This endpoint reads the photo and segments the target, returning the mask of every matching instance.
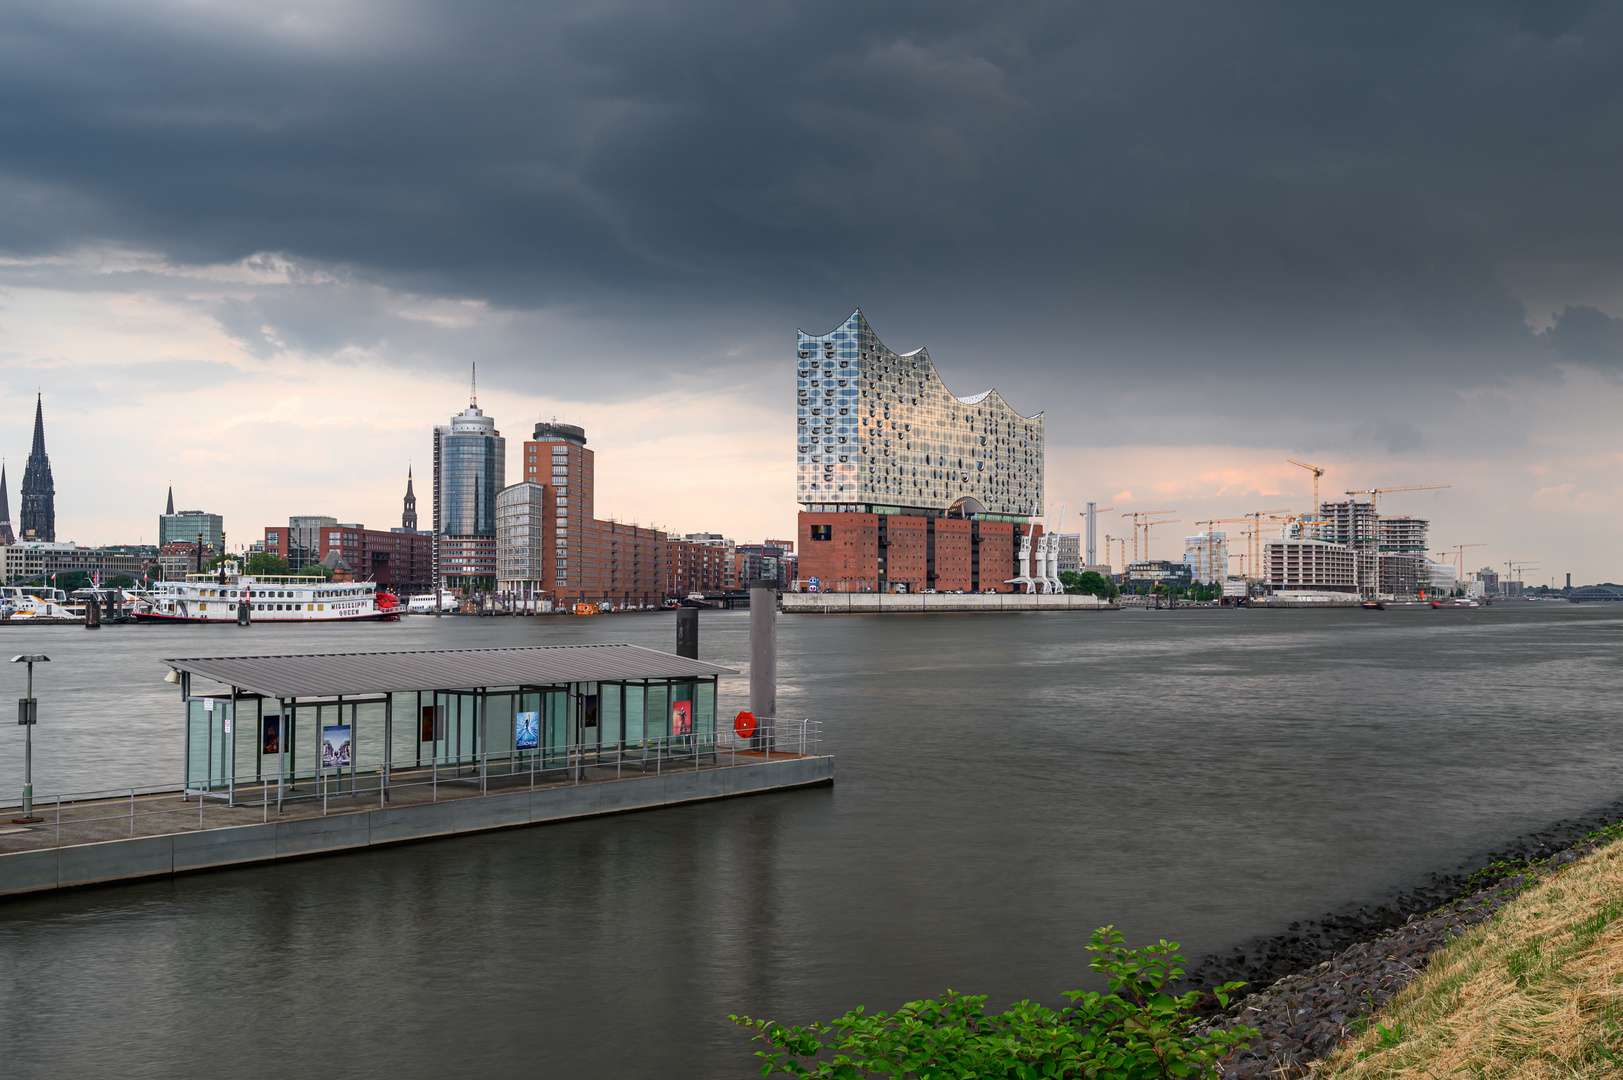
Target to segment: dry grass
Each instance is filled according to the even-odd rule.
[[[1424,973],[1371,1019],[1367,1030],[1314,1070],[1315,1080],[1450,1080],[1454,1077],[1609,1080],[1623,1080],[1623,843],[1615,843],[1556,872],[1505,907],[1498,918],[1478,925],[1435,955]]]

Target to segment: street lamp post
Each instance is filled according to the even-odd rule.
[[[19,824],[37,823],[44,819],[33,815],[31,767],[31,729],[37,722],[37,702],[32,693],[32,669],[35,662],[48,662],[50,658],[42,654],[22,654],[11,658],[12,663],[22,662],[27,664],[27,696],[19,701],[18,724],[25,727],[25,780],[23,792],[23,816],[12,821]]]

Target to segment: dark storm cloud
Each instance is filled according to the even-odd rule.
[[[1614,362],[1572,308],[1543,339],[1530,332],[1502,269],[1623,265],[1619,172],[1623,13],[1617,4],[1029,3],[457,3],[288,5],[78,4],[54,0],[0,11],[0,246],[23,255],[110,241],[157,251],[182,262],[227,262],[265,251],[336,266],[396,288],[534,310],[551,305],[701,333],[705,324],[832,326],[859,303],[897,347],[948,342],[1019,369],[997,377],[1037,388],[1058,369],[1161,371],[1201,385],[1244,372],[1467,374],[1489,379],[1559,359]],[[324,313],[316,307],[278,322],[310,340],[372,341],[383,333],[368,314]],[[286,337],[262,323],[268,301],[221,309],[222,324],[260,349]]]

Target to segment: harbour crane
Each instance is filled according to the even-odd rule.
[[[1320,506],[1319,495],[1319,480],[1326,473],[1324,468],[1312,465],[1292,459],[1284,459],[1289,463],[1311,471],[1313,478],[1313,495],[1312,512],[1317,514]]]

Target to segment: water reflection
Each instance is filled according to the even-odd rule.
[[[837,786],[0,905],[0,1055],[7,1076],[170,1075],[205,1064],[245,1075],[716,1076],[756,1076],[743,1034],[724,1019],[730,1011],[809,1021],[861,1004],[880,1009],[949,987],[1005,1001],[1088,985],[1083,946],[1092,927],[1114,921],[1135,940],[1169,935],[1205,952],[1399,886],[1522,831],[1616,798],[1621,612],[1551,605],[1435,617],[1350,611],[911,618],[784,618],[780,648],[783,711],[825,720],[838,763]],[[201,635],[191,628],[63,629],[27,645],[62,659],[42,697],[40,773],[60,777],[179,770],[179,712],[156,657],[218,652],[623,640],[669,648],[675,621],[666,615],[585,620],[418,620],[361,634]],[[741,669],[747,657],[745,614],[705,613],[702,656]],[[14,784],[13,728],[0,730],[4,784]],[[743,678],[723,687],[722,715],[742,706]]]

